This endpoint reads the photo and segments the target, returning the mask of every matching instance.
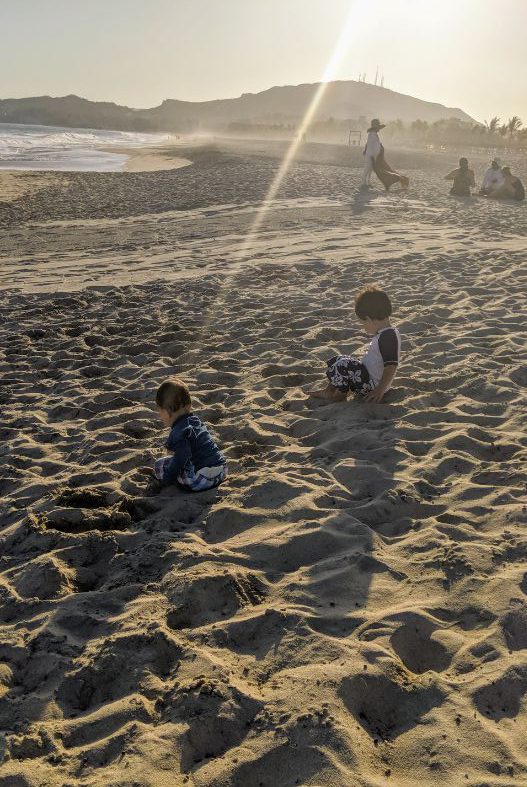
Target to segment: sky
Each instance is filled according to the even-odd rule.
[[[480,122],[497,114],[504,120],[516,113],[527,123],[527,48],[524,41],[527,28],[527,0],[295,0],[0,0],[0,28],[3,32],[0,53],[0,98],[77,94],[92,100],[105,100],[136,107],[154,107],[167,97],[195,101],[238,96],[245,92],[257,92],[275,85],[297,84],[328,79],[355,79],[364,72],[372,83],[378,65],[385,87],[452,107],[460,107]]]

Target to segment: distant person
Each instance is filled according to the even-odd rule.
[[[504,176],[501,167],[500,159],[496,158],[492,160],[490,167],[486,170],[480,190],[480,195],[489,195],[503,186],[504,182]]]
[[[193,414],[190,392],[185,383],[176,378],[169,378],[159,388],[156,395],[156,402],[161,420],[171,430],[166,445],[171,454],[155,461],[154,474],[161,485],[178,484],[187,490],[194,492],[204,491],[217,486],[225,480],[227,473],[226,461],[205,425]]]
[[[403,188],[407,188],[409,184],[409,178],[398,173],[390,167],[385,158],[384,153],[384,148],[377,133],[385,127],[382,123],[376,118],[371,121],[366,144],[363,153],[365,161],[361,189],[364,190],[371,188],[371,178],[373,171],[385,187],[387,192],[394,183],[399,182]]]
[[[366,401],[380,402],[391,386],[400,360],[401,339],[398,329],[391,324],[392,305],[388,294],[373,284],[361,290],[355,297],[355,313],[361,325],[369,336],[373,337],[367,350],[361,359],[347,355],[338,355],[327,361],[327,372],[328,384],[324,389],[311,391],[308,395],[331,402],[345,401],[349,392],[357,394]]]
[[[361,188],[366,189],[371,187],[371,178],[374,171],[375,160],[381,151],[382,145],[378,133],[386,125],[381,125],[379,119],[373,119],[367,133],[368,133],[366,145],[363,152],[364,162],[363,178]]]
[[[463,157],[459,160],[459,167],[445,176],[445,180],[454,182],[450,191],[450,195],[461,196],[471,196],[471,188],[476,188],[475,179],[473,170],[469,168],[469,163],[467,158]]]
[[[525,189],[520,179],[512,174],[509,167],[506,166],[502,168],[502,172],[504,179],[503,185],[491,194],[492,197],[500,199],[511,199],[517,201],[523,201],[525,198]]]

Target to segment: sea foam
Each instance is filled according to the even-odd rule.
[[[118,171],[122,169],[126,160],[126,155],[102,149],[114,146],[135,147],[157,144],[167,139],[168,135],[91,129],[70,129],[58,127],[31,125],[7,124],[0,123],[0,169],[83,171]]]

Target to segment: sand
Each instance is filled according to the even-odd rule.
[[[198,787],[415,787],[427,784],[508,787],[527,784],[527,556],[525,480],[525,272],[527,213],[525,206],[448,198],[443,159],[403,152],[389,156],[413,178],[409,193],[357,195],[358,160],[325,146],[304,149],[254,238],[244,241],[278,165],[279,144],[238,149],[224,144],[184,153],[194,164],[167,172],[50,175],[48,185],[1,204],[0,353],[1,438],[0,623],[0,786],[5,787],[157,787],[186,785]],[[324,360],[338,350],[357,351],[367,342],[353,316],[353,292],[373,280],[390,290],[403,340],[404,361],[384,404],[314,404],[303,393],[323,378]],[[196,410],[211,427],[229,460],[230,478],[217,490],[192,496],[170,489],[152,494],[140,469],[162,453],[165,434],[152,403],[157,384],[177,372],[192,386]]]
[[[193,163],[190,159],[177,155],[177,143],[171,142],[166,143],[150,147],[138,146],[140,147],[117,147],[101,148],[108,152],[116,154],[123,154],[127,156],[123,168],[125,172],[150,172],[162,170],[170,170],[188,166]]]

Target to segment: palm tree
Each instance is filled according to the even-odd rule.
[[[412,122],[411,126],[412,130],[419,132],[426,132],[428,129],[428,122],[420,119],[416,119],[416,120]]]
[[[494,134],[498,131],[500,122],[500,118],[498,116],[494,116],[490,121],[485,121],[485,125],[489,134]]]
[[[514,134],[519,131],[523,124],[521,120],[518,116],[512,116],[507,123],[506,128],[508,132],[511,139]]]

